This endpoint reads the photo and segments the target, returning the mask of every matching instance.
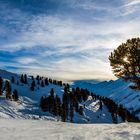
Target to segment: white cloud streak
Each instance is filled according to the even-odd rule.
[[[30,73],[39,73],[44,75],[51,76],[57,78],[57,77],[65,79],[109,79],[114,78],[110,68],[108,60],[108,56],[111,50],[115,48],[127,39],[132,37],[136,37],[140,35],[139,30],[140,30],[139,21],[140,23],[140,18],[134,19],[122,20],[114,20],[114,17],[111,17],[115,14],[117,18],[119,12],[115,12],[111,13],[108,20],[104,19],[100,22],[96,22],[92,21],[91,22],[81,21],[75,19],[60,15],[49,15],[43,14],[38,16],[34,16],[27,22],[24,25],[21,29],[21,32],[5,43],[2,44],[0,48],[1,51],[10,51],[14,53],[22,49],[27,49],[34,51],[38,55],[30,56],[19,56],[12,62],[6,64],[12,67],[17,63],[17,67],[19,71],[26,71]],[[108,10],[108,8],[100,6],[93,5],[92,7],[90,3],[86,2],[75,6],[81,6],[86,10],[91,10],[95,9],[100,11],[104,10]],[[127,12],[128,8],[133,5],[140,4],[136,1],[125,4],[121,7],[119,7],[123,12],[118,16],[125,16],[136,11]],[[30,18],[25,14],[22,19],[22,13],[19,12],[20,21],[25,20],[24,17]],[[6,29],[2,30],[0,29],[1,34],[7,33]],[[44,50],[40,53],[36,51],[42,49]],[[116,7],[112,7],[109,11],[114,9]],[[1,62],[1,65],[4,66],[4,63]]]

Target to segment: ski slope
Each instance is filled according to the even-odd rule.
[[[13,120],[4,119],[0,119],[0,139],[3,140],[139,140],[140,136],[140,124],[130,123],[116,124],[118,125],[112,124],[76,124],[57,122],[52,121],[34,120],[19,120],[11,119]]]

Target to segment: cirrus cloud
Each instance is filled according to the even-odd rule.
[[[108,56],[112,50],[127,39],[133,37],[139,36],[140,25],[139,27],[140,17],[137,13],[139,4],[138,0],[134,2],[123,0],[111,2],[107,0],[103,0],[102,2],[89,0],[87,1],[82,0],[78,2],[74,0],[70,1],[71,0],[62,1],[57,8],[53,7],[50,0],[45,0],[45,2],[49,4],[43,12],[43,6],[41,12],[39,10],[41,5],[31,8],[30,3],[21,3],[21,6],[12,4],[7,0],[7,3],[1,2],[1,7],[6,7],[0,13],[0,35],[1,37],[0,42],[1,66],[6,69],[13,70],[18,72],[22,71],[37,74],[39,73],[47,76],[51,76],[57,78],[74,80],[72,79],[110,79],[114,78],[108,60]],[[133,6],[135,6],[136,10],[131,10]],[[52,3],[58,3],[57,1],[53,0]],[[7,54],[12,54],[8,56],[3,54]],[[24,8],[28,8],[25,12]]]

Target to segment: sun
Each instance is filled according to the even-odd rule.
[[[123,60],[123,61],[128,63],[129,61],[128,62],[128,57],[124,57]]]

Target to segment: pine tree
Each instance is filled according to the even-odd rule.
[[[78,111],[80,115],[83,115],[83,107],[81,105],[79,108],[79,111]]]
[[[110,56],[109,55],[110,64],[112,67],[113,73],[114,71],[115,76],[124,78],[125,80],[129,80],[134,82],[135,84],[134,88],[140,89],[140,76],[139,78],[140,72],[140,38],[134,38],[127,40],[127,42],[122,44],[116,49],[112,52]]]
[[[0,95],[2,95],[3,89],[3,80],[1,76],[0,78]]]
[[[9,81],[6,81],[5,84],[6,97],[6,99],[11,99],[11,89],[12,91],[11,86]]]
[[[40,99],[40,107],[42,110],[42,112],[44,107],[43,100],[44,102],[44,97],[43,95]]]
[[[33,91],[34,91],[36,84],[35,85],[35,80],[33,80],[31,84],[30,90]]]
[[[60,98],[56,95],[55,100],[55,115],[60,116],[61,114],[61,102]]]
[[[52,83],[52,79],[50,78],[49,78],[49,83],[53,84]]]
[[[64,91],[62,99],[64,107],[65,107],[66,115],[67,116],[68,116],[68,112],[69,108],[68,109],[69,105],[69,100],[70,102],[69,97],[69,95],[67,91]]]
[[[48,78],[45,78],[45,85],[48,86],[49,84]]]
[[[54,98],[54,89],[52,87],[50,91],[50,96],[53,96]]]
[[[38,74],[36,78],[37,81],[40,80],[40,76]]]
[[[22,74],[20,78],[20,82],[23,83],[24,83],[24,75]]]
[[[121,117],[123,122],[125,122],[127,118],[126,117],[126,111],[121,104],[120,106],[119,104],[118,111],[118,115]]]
[[[18,95],[18,91],[15,89],[13,92],[12,97],[14,101],[18,101],[19,97]]]
[[[75,93],[76,95],[76,97],[79,103],[80,102],[82,101],[81,89],[78,87],[76,87]]]
[[[42,96],[40,100],[40,109],[41,107],[42,111],[46,112],[44,111],[50,111],[50,102],[49,97]]]
[[[27,81],[27,75],[25,73],[24,78],[24,84],[25,84],[29,83]]]
[[[67,113],[65,104],[62,104],[61,111],[61,118],[63,122],[66,122],[67,118]]]
[[[42,79],[41,83],[41,87],[44,87],[44,81]]]
[[[37,85],[40,85],[40,76],[38,74],[36,78],[37,81]]]
[[[100,99],[99,103],[100,107],[99,108],[102,112],[103,104],[102,106],[102,101]]]
[[[112,122],[115,123],[119,122],[117,120],[117,114],[116,114],[112,112],[111,114],[112,118]]]
[[[55,100],[53,87],[50,92],[49,101],[49,109],[50,113],[55,114]]]
[[[74,113],[74,109],[72,104],[70,104],[70,121],[73,122]]]

